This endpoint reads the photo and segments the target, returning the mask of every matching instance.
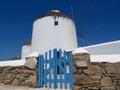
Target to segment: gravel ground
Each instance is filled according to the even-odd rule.
[[[0,86],[0,90],[71,90],[69,89],[52,89],[40,88],[30,88],[26,87],[14,86],[1,85]]]
[[[10,86],[4,85],[0,85],[0,90],[49,90],[47,89],[34,88],[22,87],[17,86],[19,87],[16,86]]]

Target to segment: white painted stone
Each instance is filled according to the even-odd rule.
[[[77,61],[75,63],[77,68],[78,67],[87,67],[88,66],[88,62],[86,61]]]
[[[74,56],[74,54],[83,53],[90,53],[84,48],[76,48],[78,49],[74,49],[72,53]]]
[[[24,66],[29,68],[30,69],[34,69],[36,67],[37,63],[37,62],[36,58],[27,58],[27,60],[25,62]]]

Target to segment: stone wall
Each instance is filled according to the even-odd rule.
[[[90,62],[90,59],[89,54],[85,53],[83,54],[77,54],[73,55],[73,60],[74,78],[74,83],[75,87],[74,90],[120,90],[120,62],[116,63],[104,63],[106,62],[100,63]],[[8,66],[6,67],[0,67],[0,84],[8,85],[13,86],[25,86],[35,88],[37,87],[37,78],[38,72],[37,67],[36,65],[35,69],[30,69],[23,66],[16,67]],[[26,66],[28,65],[31,66],[31,64],[27,63]],[[34,65],[35,64],[32,64],[32,68]]]
[[[8,85],[17,86],[22,86],[33,87],[37,87],[37,67],[33,70],[27,68],[23,66],[16,67],[8,66],[6,67],[0,67],[0,84]]]
[[[73,90],[120,90],[120,62],[116,63],[108,63],[102,62],[104,63],[99,63],[89,62],[89,54],[78,54],[73,56],[74,64],[74,79],[75,89]]]

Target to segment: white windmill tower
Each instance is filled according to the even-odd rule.
[[[29,54],[36,51],[41,54],[46,52],[46,51],[54,49],[54,48],[66,50],[77,48],[77,42],[76,29],[75,24],[73,20],[67,16],[63,14],[59,11],[57,10],[53,10],[48,13],[44,15],[39,17],[38,19],[34,21],[33,25],[33,29],[31,45],[31,49]]]

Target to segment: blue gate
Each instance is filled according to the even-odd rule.
[[[41,55],[39,56],[38,69],[38,87],[41,88],[43,87],[48,88],[55,88],[55,89],[59,87],[61,89],[65,89],[63,88],[67,89],[68,88],[73,89],[74,87],[73,69],[72,66],[73,68],[72,63],[72,53],[70,52],[66,53],[66,52],[61,50],[61,48],[58,52],[57,49],[54,49],[52,53],[51,49],[50,51],[45,53],[45,55]]]

